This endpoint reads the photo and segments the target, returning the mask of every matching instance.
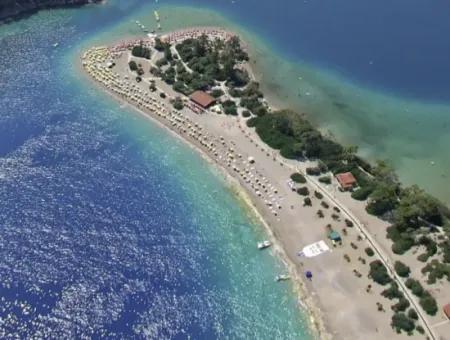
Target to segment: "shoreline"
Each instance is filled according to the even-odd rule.
[[[278,152],[262,142],[254,129],[248,127],[245,119],[219,114],[206,110],[199,113],[184,99],[186,106],[176,110],[172,108],[171,100],[180,95],[158,78],[153,77],[133,80],[135,76],[129,69],[128,61],[136,59],[130,55],[129,47],[123,44],[110,47],[91,48],[83,56],[83,68],[100,87],[120,102],[129,104],[141,114],[155,121],[193,148],[224,177],[229,187],[263,226],[275,245],[274,254],[283,261],[293,279],[293,289],[298,298],[299,309],[303,298],[308,310],[310,329],[323,338],[345,339],[349,336],[358,337],[365,333],[367,339],[396,336],[390,324],[390,316],[377,300],[387,301],[381,296],[383,285],[373,287],[365,260],[364,247],[373,246],[376,252],[375,260],[382,260],[419,314],[431,337],[435,337],[417,304],[391,267],[392,256],[385,257],[384,242],[371,234],[376,230],[387,227],[383,221],[373,218],[367,231],[365,208],[352,201],[348,202],[349,194],[336,192],[336,187],[320,184],[316,180],[307,176],[306,186],[315,192],[323,193],[322,197],[311,197],[315,203],[318,198],[323,208],[328,209],[330,204],[334,206],[333,210],[341,216],[317,216],[308,205],[297,206],[302,199],[292,187],[286,188],[289,177],[296,172],[304,173],[307,166],[313,165],[310,161],[296,162],[283,158]],[[334,225],[341,217],[356,222],[356,228],[344,228],[344,239],[362,243],[361,250],[352,242],[332,246],[312,259],[298,257],[301,244],[311,246],[325,236],[323,226],[328,221]],[[302,270],[314,270],[319,279],[312,282],[303,278]],[[154,57],[150,59],[139,59],[139,68],[153,65]],[[350,263],[349,253],[359,261],[348,266],[339,254]],[[149,90],[148,86],[152,81],[157,83],[156,92]],[[105,66],[108,59],[115,61],[113,66]],[[347,301],[356,299],[358,304],[348,305]],[[152,47],[150,41],[145,41],[146,46]],[[263,199],[271,197],[271,202]],[[378,305],[378,313],[373,308]]]
[[[177,139],[193,150],[214,169],[224,181],[227,187],[246,211],[251,214],[262,227],[264,231],[274,245],[272,250],[272,255],[277,256],[284,265],[289,273],[293,278],[292,282],[293,293],[296,297],[297,307],[307,314],[307,320],[311,332],[320,339],[332,339],[330,332],[325,325],[323,314],[320,308],[308,296],[308,290],[305,286],[304,280],[298,271],[298,267],[289,257],[267,221],[256,206],[251,194],[247,190],[227,169],[218,163],[209,155],[192,142],[178,133],[167,124],[150,113],[146,112],[129,101],[118,96],[110,91],[86,73],[79,62],[77,66],[89,83],[93,84],[96,88],[112,98],[120,104],[124,104],[130,107],[133,111],[156,124]]]

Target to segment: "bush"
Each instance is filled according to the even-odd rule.
[[[317,199],[322,199],[323,198],[323,194],[321,192],[315,191],[314,194]]]
[[[345,222],[346,226],[350,228],[354,226],[353,222],[351,220],[347,219],[345,219]]]
[[[394,299],[399,299],[404,297],[402,292],[398,289],[398,287],[397,283],[393,282],[391,282],[390,287],[382,291],[381,295],[391,300]]]
[[[423,296],[424,292],[424,290],[422,286],[419,281],[415,280],[411,278],[408,278],[405,282],[406,287],[410,289],[414,295],[418,296],[419,297]]]
[[[220,89],[213,89],[211,93],[212,97],[217,98],[218,98],[224,94],[224,92]]]
[[[320,218],[324,218],[324,214],[322,210],[319,209],[317,212],[317,216]]]
[[[164,99],[165,98],[167,97],[165,93],[163,92],[162,91],[159,95],[160,97]]]
[[[394,266],[394,268],[397,274],[402,277],[408,277],[410,273],[410,268],[406,265],[400,261],[395,261]]]
[[[309,189],[305,186],[303,187],[301,187],[297,189],[297,193],[300,195],[304,196],[308,196],[309,194]]]
[[[434,315],[437,313],[438,309],[436,301],[428,292],[425,292],[421,298],[420,298],[419,302],[424,311],[428,314],[433,316]]]
[[[415,244],[414,239],[410,236],[403,236],[394,242],[392,246],[392,251],[396,254],[402,255],[403,254],[409,250]]]
[[[306,169],[306,173],[309,175],[313,176],[317,176],[321,174],[321,172],[319,168],[317,167],[307,167]]]
[[[329,204],[327,202],[323,201],[321,202],[321,206],[325,208],[326,209],[330,208],[329,207]]]
[[[420,325],[418,325],[417,324],[416,329],[420,334],[424,334],[425,332],[424,328]]]
[[[312,206],[312,202],[310,198],[309,197],[305,197],[304,199],[303,206]]]
[[[418,315],[416,311],[412,308],[410,308],[408,312],[408,317],[414,320],[418,320]]]
[[[393,329],[395,329],[397,333],[401,333],[402,330],[408,332],[406,333],[410,333],[414,330],[415,324],[414,326],[414,321],[410,319],[403,313],[396,312],[392,317],[391,325]]]
[[[318,179],[319,181],[320,182],[326,184],[331,184],[331,177],[329,176],[323,176]]]
[[[425,261],[426,263],[429,257],[427,253],[422,253],[424,254],[420,254],[417,258],[417,260],[418,260],[425,263]]]
[[[356,200],[363,201],[367,199],[373,190],[371,187],[362,187],[352,192],[351,197],[355,199]]]
[[[141,45],[140,45],[132,47],[132,52],[131,52],[133,56],[138,57],[149,59],[150,59],[151,55],[151,50]]]
[[[365,250],[366,254],[370,257],[374,256],[375,253],[374,252],[372,248],[369,247],[365,248]]]
[[[251,112],[247,110],[245,110],[242,112],[242,116],[245,118],[247,118],[251,116]]]
[[[183,109],[184,106],[183,102],[180,97],[176,97],[173,101],[172,103],[173,107],[177,110],[179,110]]]
[[[138,67],[137,63],[133,60],[132,60],[128,63],[129,65],[129,67],[131,71],[135,71],[139,68]]]
[[[385,285],[391,282],[391,279],[388,273],[386,268],[382,263],[380,260],[376,260],[370,263],[370,265],[369,278],[370,276],[373,280],[381,285]]]
[[[293,173],[290,177],[294,182],[298,183],[302,183],[302,184],[306,183],[306,179],[302,174],[298,173]]]
[[[402,312],[406,311],[406,310],[410,305],[410,304],[409,300],[408,300],[402,296],[399,300],[398,303],[392,306],[392,310],[396,312]]]

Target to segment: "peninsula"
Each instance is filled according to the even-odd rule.
[[[0,22],[15,19],[22,15],[26,15],[31,14],[41,9],[79,6],[91,3],[101,2],[103,0],[3,0],[0,4]]]
[[[94,47],[85,52],[81,59],[83,69],[104,89],[118,100],[132,105],[142,114],[167,128],[188,143],[222,171],[236,185],[267,228],[269,241],[261,243],[261,249],[273,244],[276,252],[288,265],[289,272],[278,277],[282,281],[290,277],[299,293],[299,299],[311,315],[311,323],[324,339],[384,339],[406,337],[437,339],[450,333],[450,324],[444,312],[450,300],[450,269],[449,212],[446,207],[417,187],[404,188],[388,165],[380,161],[374,166],[359,157],[355,147],[344,147],[322,134],[301,115],[290,111],[273,109],[262,93],[250,66],[248,51],[237,35],[219,28],[193,28],[119,42],[112,46]]]

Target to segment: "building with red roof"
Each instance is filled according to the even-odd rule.
[[[357,181],[356,179],[351,172],[344,172],[346,173],[342,173],[338,174],[335,176],[340,185],[343,190],[351,190],[357,185]]]
[[[450,304],[448,304],[444,306],[443,309],[444,312],[448,319],[450,319]]]
[[[203,91],[195,91],[195,92],[191,94],[190,98],[193,102],[201,107],[201,108],[206,109],[212,105],[216,102],[216,99],[207,93]]]

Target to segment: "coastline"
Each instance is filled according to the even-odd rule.
[[[294,262],[287,254],[273,230],[262,214],[255,205],[255,197],[234,177],[232,173],[212,158],[208,153],[204,151],[191,141],[181,135],[162,120],[156,116],[137,107],[137,106],[113,93],[89,76],[83,69],[82,64],[78,62],[77,66],[87,81],[92,84],[99,90],[111,97],[120,104],[124,104],[130,107],[133,111],[157,124],[157,126],[163,129],[192,149],[216,171],[225,181],[228,188],[248,212],[259,222],[274,245],[273,250],[273,254],[279,258],[285,265],[289,273],[293,278],[292,283],[292,287],[297,299],[298,308],[300,308],[308,314],[308,321],[310,329],[319,339],[333,339],[326,325],[325,318],[322,311],[317,305],[317,301],[312,301],[305,283],[298,266]]]
[[[328,209],[329,204],[334,205],[333,210],[340,214],[341,208],[344,216],[356,222],[357,228],[344,228],[345,240],[362,243],[361,251],[353,242],[330,246],[329,253],[310,259],[298,258],[301,245],[312,244],[325,236],[323,226],[328,221],[335,225],[337,218],[318,218],[311,208],[298,206],[301,197],[290,187],[286,189],[286,182],[293,173],[299,171],[304,173],[307,166],[312,166],[311,162],[300,162],[296,164],[280,157],[279,153],[262,143],[253,129],[241,125],[241,118],[234,118],[209,112],[199,113],[188,106],[182,110],[175,111],[165,95],[156,98],[148,90],[149,81],[129,81],[130,70],[127,63],[130,59],[128,45],[121,44],[116,46],[92,48],[83,55],[83,67],[105,91],[163,125],[177,136],[197,149],[202,157],[216,165],[229,183],[237,183],[238,193],[243,193],[246,204],[262,222],[268,233],[276,242],[279,256],[288,266],[296,282],[295,290],[308,296],[308,305],[314,312],[310,323],[322,337],[344,339],[349,336],[358,337],[363,334],[369,339],[377,339],[381,336],[394,336],[395,332],[390,326],[390,316],[383,308],[377,312],[372,307],[378,305],[383,286],[373,287],[365,260],[361,256],[366,254],[362,251],[368,244],[376,248],[376,257],[388,263],[387,267],[396,280],[400,280],[393,272],[390,265],[391,258],[384,260],[384,250],[380,251],[379,238],[375,243],[366,236],[363,213],[367,214],[362,206],[347,202],[345,193],[329,192],[333,187],[318,184],[310,178],[307,184],[311,190],[317,189],[325,195],[320,205]],[[272,207],[256,188],[261,182],[249,181],[240,169],[241,163],[245,166],[247,156],[256,156],[256,163],[251,172],[263,179],[273,190],[276,183],[275,196],[279,197]],[[157,93],[168,93],[168,99],[179,96],[170,86],[158,80]],[[303,279],[302,271],[306,269],[314,270],[321,277],[313,283]],[[376,219],[371,221],[371,228],[386,228],[384,221]],[[113,58],[117,64],[112,71],[105,66],[107,58]],[[350,262],[349,254],[358,257],[356,263],[345,264],[339,254]],[[358,305],[348,305],[346,301],[358,299]],[[146,68],[153,60],[140,59]],[[418,307],[409,293],[405,292],[413,306]],[[225,149],[215,149],[216,142],[223,144]],[[421,319],[429,330],[429,326],[419,310]],[[362,272],[368,274],[364,279]],[[351,208],[349,213],[346,206]]]

